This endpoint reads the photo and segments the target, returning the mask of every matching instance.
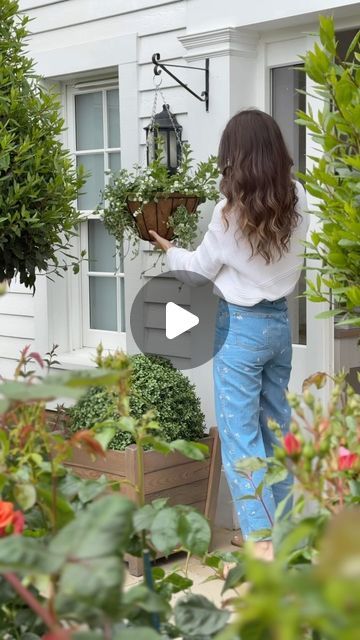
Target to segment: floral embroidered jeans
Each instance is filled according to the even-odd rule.
[[[285,395],[288,385],[291,369],[292,345],[286,298],[272,302],[263,301],[251,307],[229,304],[220,298],[217,316],[215,338],[214,375],[216,415],[222,449],[223,465],[244,538],[269,539],[261,530],[271,529],[276,507],[289,493],[293,480],[290,475],[283,481],[262,490],[264,504],[255,499],[239,499],[243,496],[253,495],[263,478],[265,472],[261,469],[253,473],[251,479],[243,477],[235,471],[235,462],[248,457],[272,457],[276,437],[268,426],[269,418],[277,421],[284,435],[289,431],[290,409]],[[217,352],[216,345],[224,340],[222,347]],[[285,512],[291,507],[291,500],[287,501]]]

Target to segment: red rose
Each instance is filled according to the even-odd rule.
[[[1,529],[5,529],[8,525],[12,523],[13,518],[14,514],[14,507],[13,503],[5,501],[0,501],[0,527]]]
[[[25,519],[23,513],[20,511],[14,511],[14,507],[13,503],[0,500],[0,537],[13,533],[18,534],[22,533],[25,523]]]
[[[297,455],[301,452],[302,446],[301,442],[294,434],[290,432],[284,438],[284,448],[288,456],[292,456]]]
[[[341,446],[339,449],[338,465],[338,469],[341,471],[350,470],[354,468],[357,464],[359,460],[359,455],[355,453],[351,453],[347,448]]]

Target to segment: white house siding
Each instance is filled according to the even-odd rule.
[[[0,368],[0,373],[4,378],[13,376],[20,350],[25,346],[33,343],[35,335],[34,310],[34,299],[30,291],[21,286],[14,281],[6,294],[0,297],[0,353],[1,357]]]

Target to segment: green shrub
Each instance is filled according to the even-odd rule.
[[[204,416],[201,410],[200,401],[195,392],[195,388],[184,374],[179,371],[167,360],[158,356],[150,356],[139,354],[130,358],[132,367],[130,405],[130,412],[133,417],[139,418],[150,409],[154,409],[161,429],[160,436],[169,442],[177,438],[191,440],[197,440],[204,437]],[[92,387],[68,413],[70,419],[69,426],[72,431],[90,428],[96,422],[118,417],[115,392],[108,391],[103,387]],[[133,442],[131,435],[123,431],[119,431],[110,443],[110,449],[123,450]]]
[[[0,174],[0,280],[11,280],[16,274],[26,287],[35,287],[36,270],[60,273],[70,261],[75,273],[79,268],[79,260],[69,254],[75,225],[79,220],[78,213],[73,204],[79,190],[84,183],[83,172],[74,170],[69,152],[64,150],[59,139],[64,123],[59,111],[60,105],[55,95],[43,89],[40,79],[34,75],[32,60],[24,55],[25,40],[29,32],[26,27],[29,17],[19,14],[18,2],[14,0],[3,0],[0,4]]]
[[[320,42],[303,57],[305,73],[314,84],[310,92],[319,98],[319,108],[314,114],[309,105],[307,113],[299,111],[297,122],[309,130],[322,153],[312,158],[312,168],[300,177],[304,180],[307,191],[317,199],[315,212],[321,223],[311,235],[307,256],[319,262],[317,278],[308,281],[309,288],[307,294],[310,301],[336,303],[335,308],[318,316],[341,315],[345,312],[344,321],[360,326],[360,316],[358,310],[360,306],[360,225],[359,177],[360,173],[360,30],[356,35],[343,60],[339,55],[333,17],[320,16]]]

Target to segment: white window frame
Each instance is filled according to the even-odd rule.
[[[121,315],[125,316],[125,308],[122,312],[117,308],[118,327],[119,331],[98,330],[90,328],[89,276],[116,277],[116,284],[117,300],[120,300],[120,278],[126,287],[124,271],[120,271],[120,257],[116,255],[116,272],[111,274],[89,271],[87,258],[83,262],[81,267],[79,299],[79,309],[81,313],[81,348],[94,348],[101,342],[106,349],[126,349],[126,331],[121,331]],[[103,147],[103,149],[96,149],[76,150],[75,100],[75,95],[82,95],[101,91],[103,104],[103,128],[105,141],[107,141],[107,117],[105,95],[107,90],[119,89],[119,84],[117,80],[102,80],[92,82],[66,84],[68,143],[75,165],[78,156],[99,153],[104,154],[104,184],[108,183],[110,176],[106,173],[109,169],[109,155],[112,151],[121,153],[121,147]],[[87,221],[91,219],[101,220],[101,214],[94,214],[92,210],[83,210],[81,216],[83,221],[80,225],[79,233],[80,237],[80,251],[84,250],[88,253],[88,230]]]

